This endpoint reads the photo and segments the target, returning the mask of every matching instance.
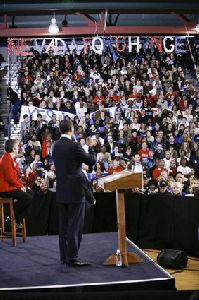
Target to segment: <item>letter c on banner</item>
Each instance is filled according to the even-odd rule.
[[[99,37],[94,37],[92,40],[92,48],[94,52],[98,54],[102,54],[103,48],[103,39]],[[100,43],[100,49],[97,49],[95,45],[96,41],[99,41]]]
[[[116,36],[116,48],[118,52],[124,52],[126,48],[126,44],[124,36]],[[118,40],[120,39],[123,39],[124,41],[124,43],[122,49],[119,48]]]
[[[167,36],[163,38],[163,45],[165,52],[169,53],[173,52],[175,48],[174,44],[171,45],[171,49],[168,49],[166,45],[166,40],[169,39],[172,41],[175,39],[171,36]]]

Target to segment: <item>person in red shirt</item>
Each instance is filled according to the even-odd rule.
[[[97,91],[97,95],[94,97],[93,102],[95,104],[102,103],[103,105],[105,101],[105,97],[102,95],[101,91]]]
[[[110,168],[109,166],[108,173],[110,175],[114,173],[120,172],[124,170],[119,164],[119,161],[117,159],[113,159],[112,164],[112,165]]]
[[[14,203],[15,218],[17,224],[17,228],[20,228],[22,219],[27,215],[30,209],[31,204],[33,196],[33,193],[31,189],[26,189],[23,182],[20,178],[20,172],[16,161],[15,160],[18,154],[18,141],[13,139],[8,139],[5,143],[5,151],[3,155],[0,159],[0,197],[7,198],[12,198]]]
[[[138,153],[143,161],[147,159],[149,156],[149,148],[148,150],[146,142],[143,142],[142,145],[141,149],[138,151]]]
[[[153,180],[157,180],[159,176],[160,176],[162,171],[167,169],[164,168],[164,161],[159,159],[156,159],[156,165],[153,170],[152,175]]]

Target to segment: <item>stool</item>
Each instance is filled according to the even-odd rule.
[[[13,199],[11,198],[4,198],[0,197],[0,237],[1,239],[6,238],[12,238],[13,247],[14,246],[16,246],[16,235],[18,234],[22,236],[22,239],[24,243],[26,240],[26,225],[25,218],[23,218],[22,223],[22,228],[20,233],[16,232],[16,223],[15,219],[14,210]],[[11,223],[11,232],[5,232],[5,227],[4,208],[4,204],[8,204],[9,206],[10,215]]]

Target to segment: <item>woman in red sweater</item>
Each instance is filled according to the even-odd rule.
[[[20,178],[20,172],[16,161],[15,160],[18,154],[18,144],[17,140],[12,139],[8,139],[5,143],[5,152],[0,159],[0,197],[7,198],[13,198],[14,204],[15,217],[17,225],[17,227],[21,227],[20,223],[25,216],[26,216],[29,211],[31,203],[33,197],[33,193],[31,189],[26,189],[23,182]]]

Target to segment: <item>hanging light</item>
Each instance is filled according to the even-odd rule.
[[[198,23],[195,28],[195,32],[196,30],[199,34],[199,23]]]
[[[56,19],[54,16],[51,20],[51,24],[50,24],[48,29],[49,33],[54,34],[58,33],[59,32],[59,28],[56,23]]]
[[[67,16],[65,14],[64,20],[62,22],[62,27],[67,27],[68,25]]]

